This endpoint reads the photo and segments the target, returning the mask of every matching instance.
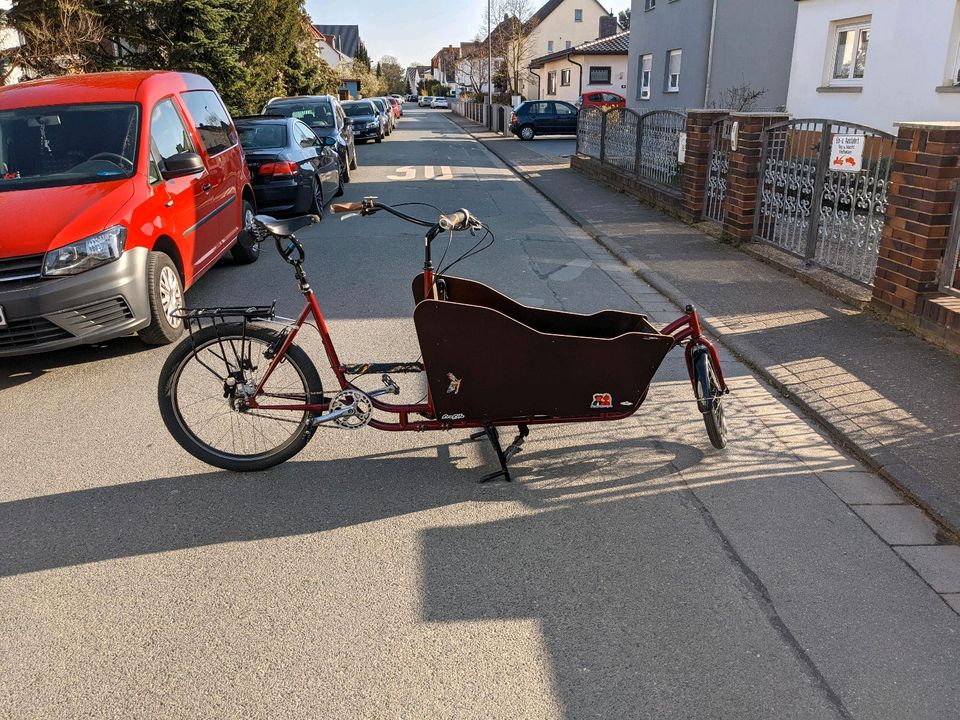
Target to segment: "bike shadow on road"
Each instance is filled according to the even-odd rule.
[[[579,445],[575,459],[567,449],[525,451],[524,466],[513,483],[477,484],[476,480],[496,463],[485,443],[477,445],[486,467],[462,467],[449,450],[475,445],[468,440],[426,448],[436,450],[435,457],[423,457],[424,449],[344,460],[290,462],[261,473],[215,472],[147,480],[10,501],[0,504],[0,577],[115,559],[223,543],[317,533],[465,502],[517,500],[532,508],[548,508],[564,495],[562,479],[588,473],[597,489],[615,495],[664,478],[704,457],[695,447],[646,439],[595,439]],[[649,452],[657,445],[657,461],[644,465],[642,473],[615,478],[594,478],[592,471],[612,462],[617,455]],[[529,473],[537,486],[532,488],[523,477]],[[578,486],[577,493],[589,488]]]

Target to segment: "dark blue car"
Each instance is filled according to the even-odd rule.
[[[320,138],[304,123],[291,117],[251,116],[234,119],[250,172],[258,212],[274,215],[315,213],[322,216],[324,206],[343,193],[340,159],[335,148],[336,139],[331,137]]]
[[[561,101],[546,101],[539,100],[523,102],[515,108],[510,121],[509,127],[512,133],[523,140],[530,140],[539,135],[576,134],[578,112],[576,107],[569,103]]]

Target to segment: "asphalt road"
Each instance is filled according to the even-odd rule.
[[[0,500],[0,717],[19,718],[846,718],[937,718],[954,716],[959,705],[960,619],[830,488],[846,482],[870,485],[871,477],[731,359],[724,360],[734,391],[727,408],[733,442],[721,453],[710,447],[678,352],[667,358],[640,413],[622,423],[537,427],[514,463],[516,483],[479,485],[473,480],[493,468],[493,453],[461,432],[411,435],[323,429],[297,458],[268,472],[243,476],[208,468],[182,451],[163,429],[156,406],[156,375],[170,348],[148,349],[131,338],[55,355],[0,361],[0,452],[5,459]],[[645,311],[659,324],[679,311],[608,255],[437,110],[408,110],[397,133],[380,145],[364,146],[345,200],[375,195],[390,203],[426,202],[448,210],[467,206],[497,232],[495,246],[456,268],[529,304],[587,312],[608,307]],[[421,233],[391,218],[328,218],[305,234],[309,272],[344,362],[416,360],[410,285],[421,264]],[[253,267],[222,262],[187,295],[189,305],[269,303],[291,316],[301,305],[290,270],[270,248]],[[403,381],[403,399],[418,400],[424,389],[416,378]],[[308,332],[301,343],[321,359],[317,340]],[[457,237],[448,258],[469,246]]]

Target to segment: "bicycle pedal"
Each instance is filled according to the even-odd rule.
[[[400,387],[389,375],[385,374],[381,378],[383,383],[389,390],[392,394],[399,395],[400,393]]]

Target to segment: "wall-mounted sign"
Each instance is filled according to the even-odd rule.
[[[859,172],[862,168],[862,161],[865,144],[865,135],[850,135],[833,135],[829,169],[838,172]]]
[[[687,132],[680,132],[678,140],[678,163],[682,164],[686,163],[685,162],[687,139]]]
[[[738,147],[739,125],[739,121],[735,121],[731,123],[730,137],[731,151],[737,152]]]

